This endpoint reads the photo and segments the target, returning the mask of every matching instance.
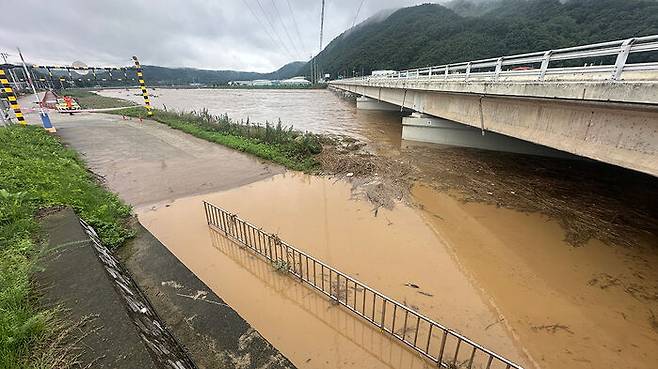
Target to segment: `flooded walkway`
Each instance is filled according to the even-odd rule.
[[[516,360],[524,358],[523,351],[500,321],[500,317],[457,266],[445,246],[415,210],[400,204],[392,210],[380,209],[375,217],[368,202],[352,198],[351,186],[345,182],[299,174],[288,173],[225,192],[179,199],[174,202],[137,209],[140,221],[171,249],[173,253],[300,368],[416,368],[429,367],[430,363],[380,332],[293,279],[277,273],[273,267],[214,232],[209,232],[202,205],[203,200],[217,204],[270,231],[275,232],[283,239],[414,309],[456,330],[501,354]]]

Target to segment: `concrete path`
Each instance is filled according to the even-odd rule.
[[[136,368],[153,369],[157,368],[113,285],[108,277],[91,244],[91,240],[83,230],[74,212],[68,208],[47,216],[42,223],[43,229],[48,236],[48,246],[36,275],[37,282],[43,287],[43,301],[48,305],[61,306],[71,322],[83,324],[79,330],[74,328],[74,332],[85,332],[78,346],[85,348],[80,353],[81,368],[88,364],[95,368],[129,369]]]
[[[266,164],[250,156],[197,138],[154,121],[124,120],[120,116],[100,114],[77,114],[72,116],[51,112],[51,118],[63,140],[82,155],[92,171],[104,177],[108,186],[127,202],[137,207],[174,199],[232,188],[268,177],[283,172],[282,168]]]

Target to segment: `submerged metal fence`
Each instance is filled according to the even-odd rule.
[[[273,267],[282,272],[287,272],[328,297],[335,303],[343,306],[355,314],[440,366],[446,368],[523,369],[520,365],[516,364],[460,334],[426,317],[413,309],[394,300],[283,241],[275,234],[270,234],[229,212],[204,201],[204,208],[207,222],[210,226],[262,256],[272,263]]]

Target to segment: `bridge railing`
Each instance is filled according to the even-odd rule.
[[[274,268],[284,273],[288,273],[326,296],[334,303],[344,307],[354,314],[433,362],[442,368],[515,369],[522,369],[521,366],[482,346],[459,333],[442,325],[423,315],[414,309],[393,299],[283,241],[276,234],[270,234],[229,212],[204,201],[204,208],[207,222],[211,228],[221,233],[271,262]]]
[[[658,71],[658,35],[648,36],[545,51],[506,56],[442,65],[398,71],[380,75],[364,76],[346,79],[341,81],[374,81],[394,79],[467,81],[537,80],[543,81],[565,77],[577,80],[588,79],[601,79],[613,81],[621,80],[624,72],[637,72]],[[629,62],[629,57],[654,51],[650,57],[655,61]]]

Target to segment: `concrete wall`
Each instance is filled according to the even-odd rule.
[[[576,87],[560,92],[558,86],[553,84],[542,91],[535,86],[524,87],[519,85],[496,87],[497,94],[483,94],[422,89],[408,89],[378,86],[358,85],[333,81],[332,85],[339,88],[424,113],[539,144],[567,152],[658,176],[658,85],[650,84],[653,90],[641,84],[609,84],[599,87],[600,94],[588,99],[569,99],[577,88],[583,88],[587,97],[587,87]],[[616,100],[628,100],[634,97],[642,101],[657,101],[656,105],[604,102],[608,95]],[[510,96],[498,94],[507,89],[520,93],[525,89],[531,96],[514,95]],[[463,91],[481,88],[487,91],[486,86],[469,86],[462,82]],[[647,94],[641,97],[640,90]],[[537,97],[540,93],[546,96]]]
[[[339,80],[330,82],[333,86],[341,88],[347,86],[393,89],[453,93],[508,97],[527,97],[592,101],[607,102],[637,103],[658,105],[658,81],[640,82],[621,82],[599,81],[582,82],[576,81],[565,81],[545,83],[535,81],[513,82],[472,81],[465,82],[453,81],[445,81],[439,78],[428,79],[427,77],[412,79],[399,79],[395,78],[364,80]],[[378,98],[378,94],[368,97]]]
[[[400,111],[400,107],[389,103],[385,102],[378,101],[374,99],[362,96],[357,98],[356,102],[357,106],[357,109],[366,110],[391,111]]]

